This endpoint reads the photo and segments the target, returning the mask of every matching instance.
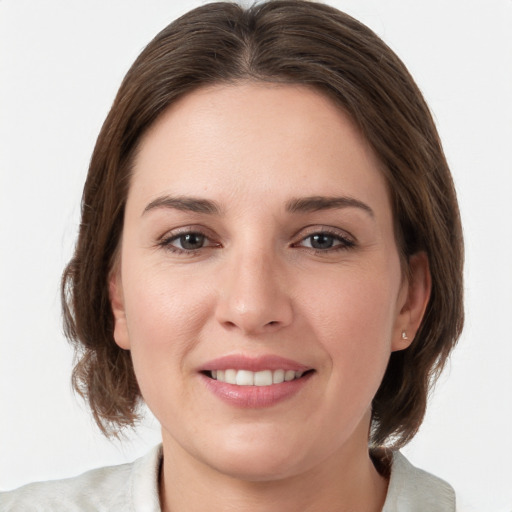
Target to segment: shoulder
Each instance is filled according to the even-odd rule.
[[[399,452],[394,452],[393,456],[391,472],[387,498],[382,512],[456,512],[455,491],[447,482],[433,475],[414,466]]]
[[[15,490],[0,494],[0,509],[4,512],[47,512],[59,510],[70,512],[134,511],[155,512],[160,510],[158,492],[158,475],[161,457],[161,449],[158,445],[145,456],[131,463],[92,470],[73,478],[54,481],[32,483]]]

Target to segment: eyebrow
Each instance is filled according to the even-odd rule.
[[[170,196],[161,196],[150,202],[145,208],[143,212],[143,216],[147,212],[159,208],[166,208],[192,212],[205,214],[218,215],[220,214],[220,207],[213,201],[205,199],[181,196],[176,197]]]
[[[337,197],[311,196],[312,197],[296,198],[288,201],[286,205],[286,210],[291,213],[295,213],[304,212],[304,213],[330,209],[338,209],[352,207],[361,209],[374,218],[375,214],[369,205],[357,199],[345,196]]]
[[[344,196],[337,197],[312,196],[292,199],[286,203],[286,210],[290,213],[305,213],[330,209],[339,209],[351,207],[361,209],[367,213],[373,218],[374,213],[370,206],[363,202],[354,198]],[[197,213],[213,215],[220,215],[221,209],[215,201],[205,199],[183,196],[174,197],[165,195],[157,198],[149,203],[144,209],[143,214],[154,209],[162,208],[166,208]]]

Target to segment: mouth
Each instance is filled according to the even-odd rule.
[[[219,382],[240,386],[257,386],[262,387],[275,385],[293,381],[300,379],[313,372],[314,370],[297,371],[288,369],[268,369],[257,371],[253,371],[242,369],[228,369],[223,370],[219,369],[215,370],[210,370],[201,372],[206,376]]]
[[[270,354],[255,357],[241,354],[230,354],[205,363],[198,371],[206,388],[214,395],[230,406],[244,409],[259,409],[271,407],[299,395],[303,389],[311,388],[312,377],[316,373],[316,369],[293,360]]]

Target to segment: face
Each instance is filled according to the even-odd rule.
[[[381,381],[392,350],[406,348],[400,334],[415,322],[413,286],[403,276],[394,236],[392,214],[386,186],[375,156],[348,117],[326,97],[302,86],[249,84],[216,85],[193,92],[173,105],[150,129],[141,141],[127,201],[120,259],[110,283],[117,344],[131,352],[142,396],[162,425],[164,447],[175,455],[223,473],[254,480],[291,476],[366,449],[371,403]]]

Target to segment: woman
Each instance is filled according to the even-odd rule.
[[[448,484],[413,467],[396,451],[415,435],[423,418],[429,386],[443,366],[462,328],[462,237],[454,189],[433,121],[417,87],[401,62],[369,29],[342,13],[324,5],[299,1],[276,1],[244,10],[233,4],[208,4],[185,15],[161,32],[142,53],[126,76],[98,139],[84,191],[81,226],[75,254],[63,276],[63,295],[67,332],[80,357],[74,373],[74,386],[87,398],[99,427],[109,436],[136,422],[138,402],[144,399],[162,425],[163,448],[128,466],[101,469],[71,480],[29,486],[2,496],[8,510],[29,506],[86,510],[330,510],[455,510],[454,492]]]

